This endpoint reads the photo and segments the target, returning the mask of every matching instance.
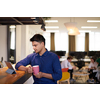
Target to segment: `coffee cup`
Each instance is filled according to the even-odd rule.
[[[39,72],[39,65],[35,65],[32,67],[34,74],[38,74]]]

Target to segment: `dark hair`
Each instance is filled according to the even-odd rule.
[[[45,38],[40,34],[35,34],[30,40],[32,43],[34,41],[42,43],[40,42],[44,42],[44,46],[45,44]]]
[[[96,58],[92,56],[92,57],[89,58],[92,59],[93,59],[95,63],[96,59]]]
[[[69,59],[73,59],[73,57],[71,56],[69,56],[68,55],[67,60]]]

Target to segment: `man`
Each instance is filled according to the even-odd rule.
[[[93,83],[98,80],[97,79],[96,77],[95,77],[97,72],[96,69],[97,69],[97,65],[98,65],[96,61],[94,60],[96,60],[95,57],[91,57],[91,59],[90,57],[91,61],[88,67],[88,72],[90,73],[89,76],[89,80],[88,78],[87,82],[92,83]],[[95,78],[95,81],[94,80]]]
[[[96,61],[98,65],[97,67],[99,67],[100,65],[100,59],[99,57]]]
[[[98,65],[97,67],[97,71],[98,70],[96,75],[97,79],[97,83],[99,83],[100,85],[100,56],[96,61]]]
[[[48,51],[45,47],[45,39],[42,35],[38,34],[36,34],[29,40],[32,42],[33,48],[35,52],[36,53],[33,53],[29,55],[24,59],[17,63],[15,67],[18,71],[19,70],[25,71],[29,73],[32,73],[34,79],[34,83],[37,84],[56,84],[58,79],[59,81],[62,77],[62,73],[61,69],[60,62],[57,55],[53,53]],[[33,67],[35,65],[39,65],[39,73],[35,75],[32,70],[32,65]],[[30,64],[31,66],[29,67],[24,67]]]
[[[73,77],[73,73],[72,75],[73,71],[73,69],[77,68],[75,67],[73,67],[70,63],[73,58],[72,56],[68,56],[66,60],[62,61],[61,66],[62,70],[64,68],[68,68],[68,72],[70,73],[70,80],[73,80],[74,81],[72,77]]]

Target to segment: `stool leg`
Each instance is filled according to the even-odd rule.
[[[70,84],[70,79],[68,79],[68,84]]]
[[[59,84],[59,81],[57,81],[57,84]]]

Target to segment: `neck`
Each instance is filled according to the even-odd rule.
[[[44,47],[39,53],[40,57],[41,56],[46,52],[46,49]]]

